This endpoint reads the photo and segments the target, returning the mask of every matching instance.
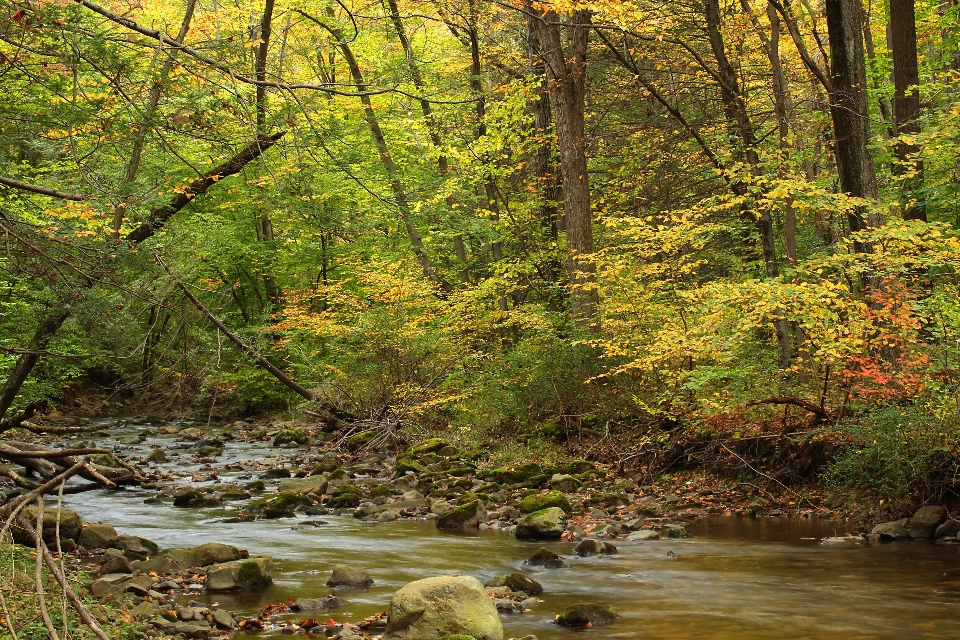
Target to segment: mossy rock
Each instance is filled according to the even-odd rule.
[[[384,497],[389,497],[393,495],[392,489],[387,485],[381,484],[371,490],[369,494],[371,498]]]
[[[414,457],[425,454],[436,454],[450,444],[441,438],[432,438],[411,447],[406,452],[407,457]]]
[[[484,503],[489,503],[490,501],[489,496],[484,493],[467,493],[460,497],[457,501],[458,505],[466,504],[475,500],[479,500]]]
[[[423,465],[414,460],[407,458],[402,458],[397,460],[396,464],[395,464],[393,473],[394,477],[399,477],[405,475],[408,471],[417,474],[422,473],[424,469]]]
[[[472,636],[464,634],[447,634],[437,638],[437,640],[477,640]]]
[[[556,619],[557,624],[566,627],[585,627],[610,622],[620,617],[611,607],[603,605],[591,603],[580,603],[569,607],[562,612]]]
[[[328,481],[333,481],[344,480],[348,478],[347,472],[343,469],[338,467],[338,468],[330,472],[328,476]]]
[[[537,488],[542,487],[549,484],[552,474],[543,473],[538,475],[532,476],[527,482],[528,486]]]
[[[576,475],[593,470],[596,468],[594,464],[588,461],[581,459],[577,459],[570,462],[566,466],[566,472],[572,475]]]
[[[569,501],[561,492],[551,490],[526,496],[521,502],[520,509],[521,513],[531,513],[552,507],[558,507],[564,511],[568,515],[572,514],[573,510]]]
[[[340,468],[335,458],[329,458],[316,463],[311,470],[310,475],[319,475],[325,473],[330,473]]]
[[[368,446],[377,434],[373,430],[368,430],[357,434],[349,438],[346,443],[347,450],[351,452],[355,452]]]
[[[501,487],[499,483],[493,482],[488,482],[476,488],[477,493],[493,493],[499,491]]]
[[[525,560],[523,563],[534,566],[542,566],[546,568],[561,568],[569,566],[559,555],[543,547],[541,547],[538,551]]]
[[[484,586],[489,588],[496,587],[508,587],[511,591],[524,593],[530,596],[534,596],[543,593],[543,588],[541,584],[529,577],[521,573],[516,572],[496,577],[486,582]]]
[[[630,502],[628,498],[623,494],[615,493],[597,493],[590,498],[589,503],[592,505],[602,506],[606,508],[612,508],[621,505],[628,505]]]
[[[290,491],[278,494],[277,496],[266,501],[264,507],[282,511],[288,511],[293,510],[299,506],[307,506],[315,503],[315,499],[309,495],[301,492]]]
[[[474,474],[475,470],[474,468],[467,466],[457,466],[447,470],[447,474],[452,476],[459,477],[463,477],[468,476]]]
[[[473,500],[454,509],[446,513],[437,519],[436,524],[437,528],[444,529],[469,528],[476,527],[486,518],[486,510],[483,504],[480,500]]]
[[[302,429],[292,428],[283,429],[276,434],[273,441],[273,446],[278,446],[291,443],[304,444],[307,442],[308,438],[307,434]]]
[[[468,479],[465,478],[450,482],[448,486],[452,488],[471,489],[474,483]]]
[[[363,496],[362,490],[353,485],[345,485],[335,490],[331,497],[327,502],[327,506],[333,508],[351,508],[359,506]]]

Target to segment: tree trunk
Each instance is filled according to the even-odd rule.
[[[535,133],[537,144],[534,158],[538,192],[542,202],[540,206],[540,219],[550,238],[554,240],[558,240],[557,211],[558,188],[552,160],[552,138],[548,133],[550,126],[551,114],[548,82],[544,62],[539,56],[540,44],[533,18],[527,16],[526,23],[529,62],[532,76],[540,82],[537,98],[532,103]]]
[[[560,148],[561,171],[563,182],[564,215],[568,248],[568,270],[572,291],[572,315],[580,325],[589,325],[597,310],[596,265],[591,259],[582,257],[594,253],[589,179],[585,135],[585,92],[587,46],[592,14],[589,10],[575,10],[567,23],[567,36],[570,42],[569,56],[564,53],[558,15],[552,11],[542,12],[529,8],[541,48],[539,53],[544,62]]]
[[[4,416],[9,409],[24,383],[41,357],[40,351],[44,351],[50,341],[69,316],[70,313],[68,309],[61,307],[48,314],[37,328],[27,348],[31,353],[21,354],[11,372],[6,382],[0,391],[0,419]]]
[[[890,22],[895,91],[893,103],[895,131],[899,139],[896,148],[897,159],[896,172],[901,175],[907,174],[912,170],[916,171],[912,177],[905,178],[904,196],[908,201],[915,200],[912,204],[905,203],[904,218],[927,221],[925,204],[918,192],[923,187],[923,165],[919,147],[915,142],[902,139],[920,133],[920,106],[916,24],[914,0],[890,0]]]
[[[869,113],[866,89],[866,77],[859,0],[826,0],[826,13],[831,55],[831,114],[833,123],[839,176],[842,190],[849,195],[869,201],[877,201],[878,187],[873,157],[868,147],[870,140]],[[847,216],[850,230],[854,232],[883,223],[877,214],[869,215],[865,204],[848,209]],[[858,242],[854,245],[857,251],[865,251],[870,248]]]

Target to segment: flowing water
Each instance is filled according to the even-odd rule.
[[[811,541],[842,532],[842,525],[823,521],[776,518],[749,519],[721,517],[698,520],[687,527],[694,539],[645,542],[617,541],[619,555],[579,559],[572,555],[572,544],[524,542],[497,530],[467,533],[441,532],[428,522],[365,523],[350,517],[324,516],[227,524],[216,521],[235,509],[195,510],[142,502],[156,492],[141,490],[97,491],[68,496],[67,503],[87,520],[113,524],[122,532],[149,538],[167,549],[220,541],[274,557],[274,585],[265,591],[195,597],[250,616],[265,604],[293,597],[318,597],[331,592],[324,584],[334,563],[344,563],[368,569],[376,582],[369,590],[346,590],[338,594],[349,603],[332,613],[337,621],[354,622],[386,609],[392,593],[409,581],[440,574],[467,574],[482,580],[513,571],[526,572],[543,585],[545,591],[529,613],[502,616],[506,638],[534,634],[542,640],[613,637],[655,639],[960,638],[960,546],[913,542],[830,549]],[[567,605],[583,601],[612,605],[622,617],[609,625],[578,631],[564,630],[551,621]],[[265,459],[278,452],[264,443],[230,443],[216,466],[247,459]],[[570,568],[546,569],[525,566],[522,561],[543,545],[569,559]],[[164,469],[190,470],[200,468],[189,456],[171,457]],[[123,450],[126,454],[146,451],[153,440]],[[304,522],[318,519],[327,523],[316,527]],[[230,472],[220,472],[222,481],[231,481]],[[170,438],[159,440],[168,448],[175,442]],[[114,440],[101,439],[101,445],[116,445]]]

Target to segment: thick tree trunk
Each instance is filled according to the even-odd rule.
[[[538,139],[534,158],[538,192],[542,202],[540,206],[540,218],[550,238],[554,240],[558,240],[557,210],[558,186],[552,159],[553,149],[552,138],[548,133],[552,116],[550,105],[549,89],[545,66],[539,55],[540,45],[537,31],[532,18],[527,16],[527,35],[529,63],[532,76],[540,82],[537,98],[532,102],[535,135]]]
[[[0,391],[0,419],[4,416],[9,409],[24,383],[41,357],[40,352],[44,350],[50,341],[69,316],[69,310],[65,308],[59,308],[47,315],[37,328],[27,348],[31,353],[25,353],[20,355],[6,382]]]
[[[849,195],[869,201],[875,201],[879,196],[873,156],[868,147],[870,139],[869,113],[866,89],[866,77],[859,0],[826,0],[826,12],[831,54],[831,113],[833,122],[839,175],[842,190]],[[865,204],[848,209],[847,216],[850,230],[854,232],[883,223],[879,215],[869,215]],[[855,249],[862,251],[869,249],[858,242]]]
[[[890,24],[895,87],[894,110],[895,133],[901,139],[897,142],[896,151],[898,160],[897,173],[903,175],[915,170],[914,175],[905,179],[904,197],[908,200],[916,200],[913,204],[906,206],[903,215],[905,219],[927,220],[926,208],[921,196],[917,192],[923,187],[923,163],[920,157],[920,148],[915,142],[902,139],[920,133],[920,106],[916,24],[914,0],[890,0]]]
[[[594,253],[589,178],[585,134],[585,100],[588,34],[591,27],[591,12],[587,10],[576,10],[568,21],[566,29],[570,47],[569,56],[564,53],[558,14],[552,11],[540,13],[532,20],[540,43],[540,56],[544,61],[559,143],[563,189],[564,212],[568,251],[568,271],[572,290],[572,311],[574,319],[582,325],[588,325],[596,313],[599,296],[596,287],[596,265],[591,259],[583,257]]]

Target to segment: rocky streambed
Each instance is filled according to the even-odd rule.
[[[921,543],[872,544],[864,538],[830,547],[820,541],[847,538],[842,523],[789,516],[789,507],[732,489],[644,486],[580,460],[553,467],[532,464],[486,469],[479,454],[429,440],[396,456],[362,452],[362,437],[346,444],[356,451],[337,454],[293,425],[237,423],[213,429],[186,424],[122,423],[92,442],[150,462],[155,479],[143,489],[81,493],[65,499],[84,521],[109,524],[98,542],[77,540],[105,578],[94,586],[104,598],[117,597],[156,629],[195,636],[225,634],[256,631],[267,636],[300,633],[373,636],[383,633],[392,596],[415,580],[455,575],[476,577],[503,623],[505,637],[568,638],[556,619],[573,605],[592,604],[594,615],[612,611],[620,617],[582,631],[592,635],[655,638],[795,638],[840,635],[872,637],[960,635],[960,625],[951,614],[960,594],[956,546]],[[336,564],[364,571],[370,581],[336,583]]]

